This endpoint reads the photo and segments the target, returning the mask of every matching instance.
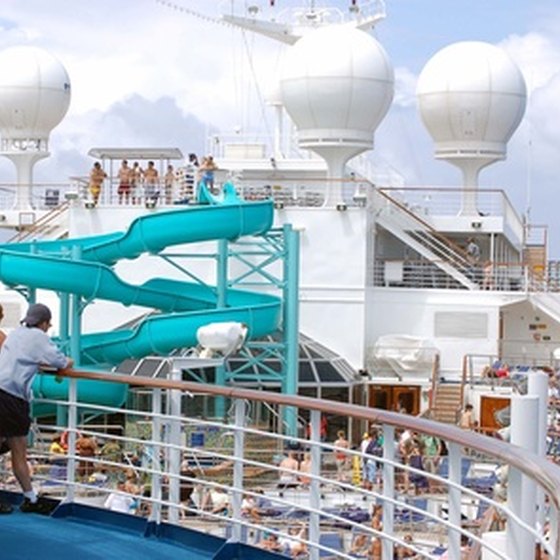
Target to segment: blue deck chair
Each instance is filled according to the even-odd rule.
[[[319,539],[319,544],[337,552],[331,552],[326,550],[320,549],[319,553],[319,557],[325,559],[333,559],[333,560],[338,558],[338,552],[343,552],[343,544],[341,536],[338,532],[331,532],[327,533],[321,533]]]
[[[471,466],[471,459],[466,457],[462,457],[461,462],[461,484],[465,486],[465,481],[467,480],[467,476]],[[445,456],[446,457],[442,457],[438,467],[438,475],[444,478],[449,478],[449,458]]]
[[[397,522],[406,523],[412,523],[425,521],[426,519],[425,515],[416,511],[412,511],[406,507],[402,507],[397,509],[395,513],[395,518]],[[407,501],[408,504],[424,511],[427,511],[428,502],[426,498],[418,498]]]

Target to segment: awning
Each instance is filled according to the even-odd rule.
[[[89,150],[88,155],[97,159],[120,160],[124,159],[137,160],[179,160],[185,158],[179,148],[124,148],[93,148]]]

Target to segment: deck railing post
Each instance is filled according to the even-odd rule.
[[[539,417],[538,396],[513,395],[511,399],[511,443],[535,453],[538,448]],[[520,470],[509,466],[508,481],[508,496],[507,500],[508,508],[523,521],[530,526],[534,526],[536,519],[536,485],[534,481],[523,474]],[[534,537],[510,518],[507,523],[506,532],[506,545],[508,557],[514,560],[524,560],[534,557],[535,543]]]
[[[68,449],[67,478],[67,493],[65,502],[73,502],[75,498],[76,468],[77,412],[77,379],[69,379],[68,402]]]
[[[548,375],[540,371],[532,371],[528,378],[528,387],[527,394],[538,397],[538,430],[537,447],[536,452],[546,460],[546,449],[548,405],[548,400],[549,380]],[[543,487],[537,487],[537,521],[540,526],[544,528],[545,520],[545,501]]]
[[[395,458],[395,427],[385,424],[383,427],[383,495],[383,511],[382,516],[383,532],[390,535],[394,534],[394,505],[390,500],[395,498],[395,468],[393,462]],[[392,560],[394,556],[394,543],[388,539],[382,539],[382,560]]]
[[[461,526],[461,492],[460,488],[449,485],[448,490],[448,520],[451,525],[448,529],[448,544],[449,558],[452,560],[460,560],[461,556],[461,534],[459,530]],[[449,442],[448,447],[449,453],[448,457],[449,465],[449,481],[461,486],[462,472],[462,455],[461,446],[455,443]]]
[[[161,510],[162,488],[161,483],[162,479],[160,454],[161,450],[161,418],[162,396],[162,390],[157,388],[152,391],[152,430],[151,439],[153,443],[153,452],[151,458],[151,496],[153,500],[151,510],[150,521],[154,521],[159,524],[161,521]]]
[[[310,443],[311,465],[310,496],[310,502],[309,533],[308,537],[311,544],[310,551],[310,560],[319,560],[320,552],[317,546],[320,539],[320,517],[319,513],[321,504],[320,489],[320,480],[316,477],[319,477],[321,472],[321,459],[320,432],[321,412],[313,409],[310,413]]]
[[[233,520],[232,535],[232,541],[237,542],[242,541],[242,527],[240,523],[242,516],[241,508],[244,488],[243,482],[244,470],[244,450],[246,410],[246,404],[244,399],[236,399],[234,405],[235,422],[234,445],[233,485],[232,490],[232,516]]]
[[[167,450],[169,473],[169,499],[170,503],[169,512],[169,522],[176,524],[179,522],[180,512],[179,506],[180,502],[180,483],[181,447],[181,423],[180,419],[181,413],[182,392],[178,389],[170,389],[168,396],[168,404],[170,416],[167,443],[168,445]],[[180,381],[182,376],[182,371],[171,360],[171,379],[175,381]]]

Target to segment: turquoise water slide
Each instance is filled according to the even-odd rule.
[[[259,337],[276,330],[280,320],[280,299],[273,296],[239,290],[226,290],[226,307],[218,307],[217,289],[204,285],[158,277],[138,286],[122,281],[111,266],[121,259],[133,259],[144,253],[156,254],[169,246],[222,239],[233,240],[245,235],[264,234],[273,224],[272,201],[242,202],[226,192],[222,201],[208,200],[209,205],[186,207],[145,215],[134,220],[126,231],[107,235],[71,239],[60,241],[0,245],[0,280],[9,287],[25,286],[79,295],[88,300],[100,299],[141,306],[160,312],[151,315],[134,328],[83,335],[81,339],[81,364],[86,365],[115,365],[127,358],[138,358],[154,354],[165,355],[177,348],[196,345],[196,332],[199,327],[214,322],[237,321],[248,325],[248,337]],[[79,388],[80,401],[100,403],[107,399],[113,401],[117,398],[109,395],[111,384],[104,389],[97,383],[88,383]],[[49,376],[41,376],[37,381],[36,392],[47,398],[60,398],[66,391],[66,384],[58,384]]]

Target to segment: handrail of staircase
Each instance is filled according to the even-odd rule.
[[[22,231],[18,231],[15,235],[8,239],[7,243],[20,242],[30,238],[31,237],[42,230],[67,210],[69,206],[69,201],[65,201],[58,205],[32,223],[29,227]]]
[[[420,224],[429,231],[430,234],[446,248],[450,250],[455,255],[461,258],[463,262],[460,264],[464,264],[468,265],[470,261],[468,254],[465,249],[464,249],[442,234],[431,225],[413,212],[403,204],[398,201],[385,192],[385,189],[377,188],[376,190],[388,201],[396,206],[415,221]]]
[[[429,399],[429,405],[428,407],[430,411],[433,408],[437,383],[439,377],[439,373],[440,357],[438,353],[436,353],[434,359],[432,370],[431,383],[431,389]]]
[[[467,355],[463,355],[462,367],[461,384],[460,405],[460,409],[462,410],[464,406],[464,396],[465,392],[464,390],[466,385],[467,375]]]

